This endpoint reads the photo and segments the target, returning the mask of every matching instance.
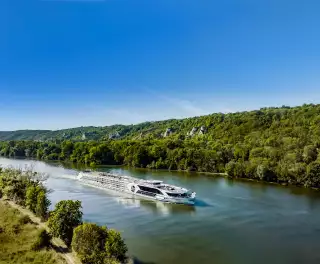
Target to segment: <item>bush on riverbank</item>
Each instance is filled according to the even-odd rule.
[[[73,230],[82,223],[82,214],[83,214],[81,210],[82,206],[80,201],[64,200],[57,203],[54,210],[50,212],[50,216],[48,220],[48,226],[54,236],[62,239],[66,244],[69,247],[71,244],[73,234]]]
[[[88,264],[95,263],[95,264],[114,263],[117,261],[124,261],[126,257],[127,248],[123,240],[120,235],[120,233],[114,230],[99,226],[95,224],[91,223],[85,223],[74,229],[72,243],[72,247],[79,257],[84,264]]]
[[[47,193],[48,191],[39,180],[38,174],[30,170],[24,171],[17,169],[2,169],[0,173],[0,191],[4,197],[13,201],[20,205],[25,206],[38,216],[44,219],[46,218],[50,204],[50,202],[47,198]]]

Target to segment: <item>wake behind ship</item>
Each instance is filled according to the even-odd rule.
[[[79,173],[77,179],[85,184],[101,188],[106,189],[117,191],[123,193],[129,194],[147,199],[162,201],[162,202],[193,205],[195,201],[196,193],[184,188],[176,186],[163,183],[163,181],[155,180],[145,180],[136,178],[129,176],[118,175],[111,173],[85,171]]]

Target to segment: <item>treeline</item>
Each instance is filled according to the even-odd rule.
[[[311,104],[295,107],[290,107],[286,106],[278,107],[262,108],[259,110],[226,114],[220,113],[215,113],[208,115],[189,118],[164,120],[165,121],[146,122],[133,125],[116,125],[101,127],[82,127],[65,129],[53,131],[47,130],[29,130],[7,131],[0,131],[0,141],[19,140],[53,141],[60,142],[65,140],[80,141],[86,141],[93,140],[98,141],[107,140],[113,135],[117,134],[122,139],[158,139],[163,138],[166,129],[170,128],[174,136],[182,138],[187,138],[188,133],[194,128],[198,128],[202,126],[206,128],[205,138],[209,140],[221,140],[233,144],[240,141],[241,142],[253,132],[258,131],[263,133],[265,137],[269,137],[267,133],[272,133],[276,130],[280,129],[282,134],[291,137],[290,130],[295,135],[305,129],[316,129],[319,124],[320,105]],[[288,127],[288,132],[283,128]]]
[[[230,178],[246,178],[284,184],[290,184],[320,188],[320,105],[305,105],[300,107],[267,108],[256,111],[228,114],[217,114],[181,120],[169,120],[164,124],[172,126],[174,132],[171,136],[159,138],[154,134],[138,139],[129,139],[77,142],[68,140],[52,142],[18,141],[12,141],[0,142],[0,155],[10,157],[18,157],[34,158],[44,160],[55,160],[68,161],[90,165],[124,165],[136,167],[155,169],[183,170],[203,172],[223,173],[227,172]],[[203,125],[207,128],[205,135],[185,136],[192,127]],[[151,126],[156,126],[157,122],[146,124],[141,129],[145,132]],[[159,122],[157,127],[162,127],[163,123]]]
[[[31,171],[25,171],[14,169],[4,169],[0,168],[0,198],[11,200],[33,212],[44,221],[47,221],[50,233],[43,229],[39,232],[39,236],[31,249],[38,250],[50,246],[50,241],[52,237],[57,237],[63,240],[67,246],[73,249],[77,254],[82,263],[87,264],[114,264],[126,261],[126,256],[127,248],[119,232],[115,230],[99,226],[93,223],[83,223],[81,207],[81,201],[64,200],[57,203],[53,211],[49,211],[50,202],[47,197],[48,191],[42,183],[43,178],[42,175]],[[24,223],[31,220],[27,218],[23,218]]]

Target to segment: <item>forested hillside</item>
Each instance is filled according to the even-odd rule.
[[[51,137],[58,140],[49,142],[29,141],[6,141],[0,143],[0,153],[4,156],[15,156],[34,157],[39,159],[64,160],[94,165],[101,164],[123,164],[131,166],[161,169],[171,169],[212,172],[227,172],[230,177],[246,178],[315,187],[320,187],[320,105],[304,105],[299,107],[266,108],[255,111],[227,114],[216,114],[179,120],[172,120],[152,122],[129,126],[116,126],[100,128],[90,127],[48,132],[43,132],[43,135],[56,135]],[[81,141],[67,140],[61,135],[74,132],[78,129],[85,133],[96,133],[96,141],[87,141],[87,137]],[[118,136],[109,138],[109,133],[118,133]],[[164,137],[164,132],[169,128],[168,132]],[[202,125],[204,130],[199,133]]]

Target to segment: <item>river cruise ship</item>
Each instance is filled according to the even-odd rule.
[[[190,205],[194,205],[196,193],[184,188],[168,184],[163,183],[163,181],[157,180],[148,180],[140,179],[129,176],[118,175],[113,173],[96,172],[88,171],[83,171],[78,174],[77,179],[83,183],[92,186],[104,189],[114,190],[119,192],[141,197],[147,199],[156,200],[169,203],[185,204]]]

